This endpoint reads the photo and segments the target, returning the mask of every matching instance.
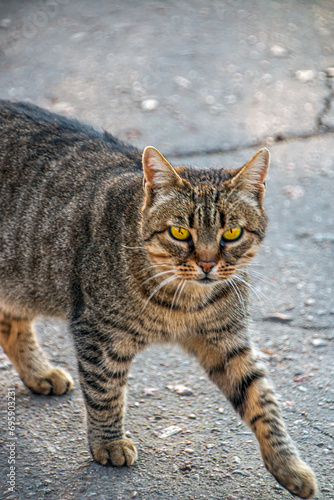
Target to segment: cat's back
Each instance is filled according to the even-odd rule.
[[[101,180],[112,175],[117,175],[125,172],[141,170],[140,153],[133,147],[123,143],[106,132],[101,132],[74,119],[70,119],[45,110],[29,103],[0,100],[0,173],[2,182],[9,176],[15,177],[17,182],[27,184],[28,178],[33,178],[36,185],[47,173],[52,171],[54,175],[64,175],[67,179],[69,189],[72,180],[77,182],[83,177],[89,176]]]
[[[31,104],[0,101],[0,302],[6,300],[26,302],[30,308],[33,302],[43,313],[54,314],[65,309],[68,298],[66,294],[70,287],[70,280],[82,248],[86,248],[94,227],[99,225],[99,214],[107,192],[114,210],[118,207],[117,220],[122,218],[122,209],[131,205],[134,191],[141,188],[141,155],[139,151],[121,142],[104,132],[100,132],[85,124],[51,113]],[[44,304],[46,295],[54,297],[53,309]]]
[[[41,216],[56,218],[69,204],[89,208],[95,195],[106,182],[114,181],[121,176],[133,173],[141,174],[141,153],[131,146],[123,143],[106,132],[101,132],[86,124],[50,112],[28,103],[5,101],[0,101],[0,228],[11,219],[17,220],[24,214],[37,214]]]

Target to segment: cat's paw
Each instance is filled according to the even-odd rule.
[[[115,466],[132,465],[137,457],[137,452],[133,442],[130,439],[124,438],[123,439],[111,442],[107,444],[91,445],[91,448],[94,459],[99,463],[105,466],[108,462]]]
[[[315,497],[317,493],[317,483],[313,472],[308,465],[307,465],[297,457],[287,462],[286,462],[278,467],[268,467],[268,470],[272,473],[279,483],[287,489],[292,494],[303,499],[310,499]]]
[[[58,367],[52,368],[50,367],[49,371],[42,374],[42,376],[29,376],[24,382],[34,393],[44,395],[62,395],[72,389],[73,385],[73,381],[71,377],[67,372],[62,369]]]

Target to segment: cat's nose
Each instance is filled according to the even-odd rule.
[[[216,261],[204,261],[202,260],[197,262],[198,266],[201,267],[205,274],[208,274],[211,270],[217,263]]]

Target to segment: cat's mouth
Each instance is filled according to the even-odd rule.
[[[210,277],[206,276],[201,278],[196,279],[196,281],[202,284],[210,284],[216,281],[216,280]]]

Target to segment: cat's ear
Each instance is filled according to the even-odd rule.
[[[261,205],[265,196],[266,178],[270,162],[270,154],[267,148],[263,148],[258,151],[236,174],[233,178],[228,181],[229,187],[234,187],[238,186],[239,188],[252,193],[256,196]]]
[[[155,192],[163,188],[170,188],[177,185],[181,187],[184,185],[184,182],[174,169],[158,150],[153,147],[149,146],[144,149],[142,160],[144,175],[144,188],[146,192]]]

